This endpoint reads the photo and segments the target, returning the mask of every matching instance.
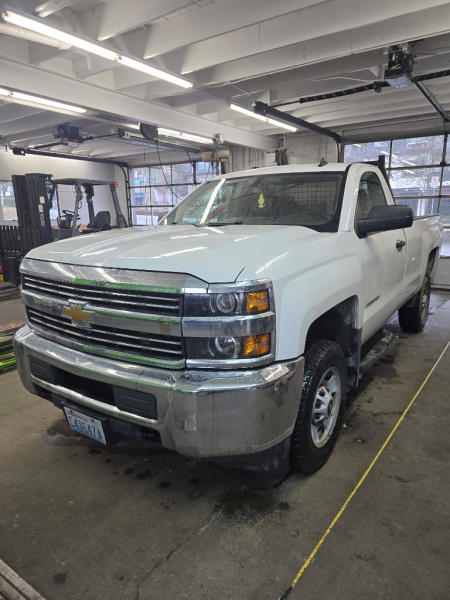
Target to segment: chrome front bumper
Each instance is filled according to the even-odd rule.
[[[128,363],[83,353],[43,338],[26,326],[16,333],[14,343],[19,374],[24,385],[30,392],[36,393],[35,385],[77,404],[121,420],[150,428],[159,432],[163,446],[184,455],[201,457],[232,456],[256,453],[271,448],[292,434],[298,409],[302,384],[304,361],[303,357],[251,370],[222,371],[202,370],[171,370]],[[118,408],[59,385],[44,381],[31,374],[29,360],[31,356],[67,372],[85,378],[150,394],[156,397],[158,418],[153,420]]]

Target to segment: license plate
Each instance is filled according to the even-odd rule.
[[[98,419],[93,418],[78,411],[64,406],[64,409],[68,423],[71,429],[95,440],[105,445],[107,444],[103,429],[102,422]]]

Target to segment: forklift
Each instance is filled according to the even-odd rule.
[[[116,228],[122,228],[129,227],[121,210],[117,194],[116,185],[114,182],[98,180],[69,178],[63,179],[52,179],[51,184],[50,197],[56,194],[58,213],[57,223],[58,227],[54,232],[55,239],[63,239],[82,234],[94,233],[111,229],[111,215],[110,211],[100,211],[95,214],[94,207],[95,186],[108,186],[111,193],[113,206],[116,214]],[[74,210],[60,209],[59,187],[61,185],[73,186],[75,198]],[[79,211],[82,205],[83,197],[83,193],[86,200],[89,217],[89,222],[86,228],[80,231],[78,222],[79,218]]]
[[[12,175],[17,216],[17,225],[0,225],[0,262],[4,279],[14,287],[20,283],[19,269],[20,263],[27,252],[36,247],[59,239],[111,229],[111,211],[99,211],[96,215],[94,209],[94,191],[96,186],[108,186],[112,197],[112,202],[116,216],[116,228],[128,227],[127,221],[121,211],[115,183],[110,181],[70,178],[53,180],[52,175],[43,173],[30,173],[23,175]],[[74,186],[75,200],[74,210],[61,210],[58,188],[61,185]],[[83,200],[83,192],[86,199],[89,217],[89,223],[83,231],[78,230],[79,211]],[[50,213],[55,195],[58,209],[57,228],[52,225]]]

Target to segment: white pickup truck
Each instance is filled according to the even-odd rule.
[[[25,387],[63,409],[71,427],[105,444],[125,436],[158,441],[165,447],[193,457],[277,456],[278,449],[289,453],[293,468],[312,473],[326,461],[335,443],[345,408],[347,391],[357,386],[363,354],[371,349],[371,341],[397,309],[402,329],[416,333],[423,328],[428,312],[431,276],[439,255],[441,228],[438,216],[413,220],[410,207],[395,205],[387,180],[376,166],[367,163],[337,164],[265,168],[219,176],[196,189],[156,226],[117,230],[65,240],[33,249],[22,262],[22,292],[27,312],[27,324],[16,334],[15,345],[19,372]]]

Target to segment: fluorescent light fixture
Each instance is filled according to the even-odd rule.
[[[81,114],[86,113],[87,109],[76,106],[67,104],[52,100],[18,92],[12,92],[12,97],[18,99],[24,100],[29,102],[43,105],[49,107],[57,108]]]
[[[203,144],[213,144],[213,140],[209,138],[192,134],[164,128],[157,127],[158,136],[173,137],[178,139],[187,141],[191,141]],[[123,127],[130,128],[140,132],[140,125],[133,123],[122,123]],[[150,142],[153,140],[144,137],[141,133],[136,134],[131,134],[135,140],[137,137]]]
[[[119,54],[101,46],[57,29],[35,20],[26,17],[10,11],[7,11],[2,14],[3,19],[7,22],[30,30],[71,45],[106,59],[114,61],[118,60]]]
[[[194,84],[184,79],[161,70],[146,63],[123,55],[99,45],[47,25],[43,23],[8,10],[2,13],[2,18],[9,23],[35,32],[67,44],[103,58],[109,60],[116,62],[126,67],[146,73],[152,76],[166,81],[184,88],[192,88]]]
[[[88,111],[84,108],[67,104],[45,98],[0,88],[0,96],[6,97],[8,101],[30,106],[34,106],[48,110],[71,114],[83,114]]]
[[[245,115],[259,120],[271,125],[282,128],[295,133],[298,129],[293,126],[289,125],[280,121],[260,115],[252,111],[235,104],[230,104],[230,109],[241,113]]]
[[[128,128],[130,128],[134,130],[140,131],[140,127],[139,124],[133,123],[123,123],[122,126]]]
[[[143,72],[152,76],[185,88],[192,88],[193,84],[190,82],[179,77],[163,71],[143,62],[124,56],[120,55],[117,60],[118,63],[126,67]]]
[[[183,140],[197,142],[203,144],[213,144],[213,139],[177,131],[158,127],[158,135],[172,137],[177,138]]]

